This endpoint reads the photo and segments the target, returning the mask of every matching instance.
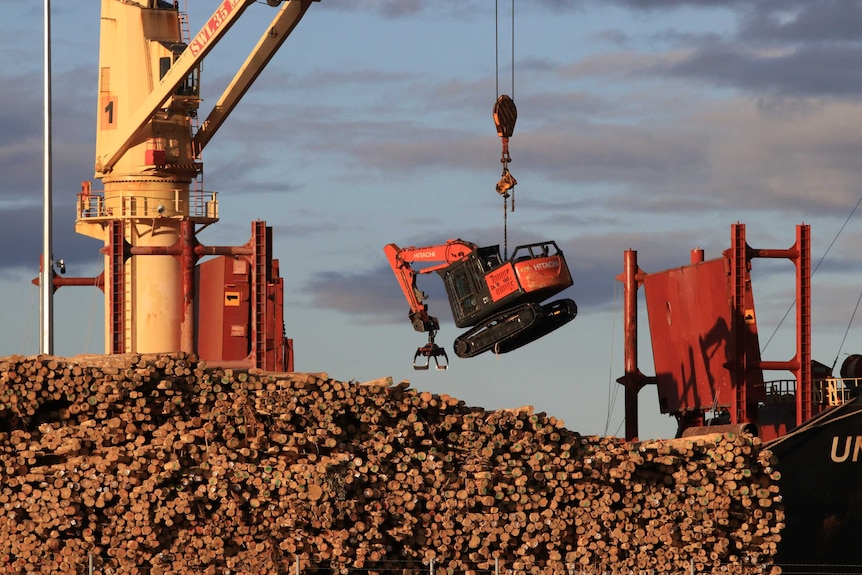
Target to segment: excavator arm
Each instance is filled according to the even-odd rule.
[[[439,328],[439,320],[428,313],[428,306],[423,302],[428,296],[417,287],[417,275],[435,272],[463,259],[478,248],[475,244],[458,239],[450,239],[444,244],[421,247],[412,247],[402,248],[393,243],[385,246],[384,251],[394,274],[410,307],[409,317],[415,330],[429,333],[428,344],[417,349],[414,359],[414,369],[428,369],[432,357],[438,369],[446,369],[448,365],[448,358],[444,349],[434,343],[434,339]],[[420,268],[414,268],[413,263],[433,264]],[[417,363],[418,358],[424,358],[424,363]]]

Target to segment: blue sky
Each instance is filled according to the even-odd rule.
[[[511,65],[510,0],[500,0],[499,74],[496,65],[494,2],[473,0],[451,3],[410,0],[324,0],[315,4],[204,152],[205,188],[219,192],[221,222],[199,235],[205,245],[239,245],[248,239],[251,221],[260,218],[272,226],[285,285],[286,331],[295,341],[297,369],[361,381],[386,376],[488,408],[532,406],[564,420],[567,427],[585,434],[622,434],[622,388],[614,381],[623,374],[620,273],[625,249],[637,249],[641,268],[649,272],[687,264],[691,248],[702,247],[710,259],[728,247],[731,223],[747,223],[749,245],[760,248],[790,247],[797,223],[811,223],[814,255],[814,358],[829,365],[862,347],[851,317],[859,297],[860,225],[853,211],[860,198],[862,2],[847,0],[516,0],[513,72]],[[382,254],[384,244],[427,245],[457,237],[483,245],[503,242],[503,205],[494,188],[500,174],[500,146],[490,113],[499,91],[513,95],[520,116],[510,146],[517,204],[508,217],[508,245],[554,239],[564,250],[576,284],[563,294],[578,301],[579,318],[547,337],[511,354],[461,360],[450,347],[457,334],[437,276],[421,278],[432,312],[444,322],[437,341],[449,350],[451,365],[447,372],[412,370],[413,352],[424,340],[407,321],[407,306]],[[32,283],[41,250],[42,147],[42,2],[15,3],[15,17],[0,20],[0,174],[0,291],[0,355],[38,353],[38,290]],[[93,178],[100,2],[53,2],[54,251],[74,277],[100,272],[99,243],[74,233],[74,198],[82,180]],[[781,322],[795,297],[791,264],[756,260],[753,279],[765,359],[785,360],[793,356],[793,315]],[[102,353],[102,295],[96,289],[68,287],[55,294],[55,354]],[[250,8],[229,35],[204,61],[202,111],[206,113],[271,18],[272,9],[263,2]],[[641,391],[641,437],[672,436],[675,423],[658,413],[654,388]],[[189,12],[193,32],[209,17],[217,1],[191,0]],[[652,373],[645,318],[640,355],[643,372]]]

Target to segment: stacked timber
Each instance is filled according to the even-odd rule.
[[[773,558],[784,522],[773,457],[754,437],[729,434],[637,443],[611,438],[582,436],[565,428],[561,420],[529,409],[486,411],[449,396],[417,391],[386,378],[364,383],[335,381],[324,374],[277,374],[209,367],[182,353],[164,356],[120,356],[67,359],[45,356],[0,358],[0,563],[4,573],[80,573],[91,558],[98,574],[289,573],[296,564],[345,573],[358,568],[372,573],[426,571],[429,562],[448,573],[491,571],[497,563],[507,572],[542,574],[621,572],[757,572]]]

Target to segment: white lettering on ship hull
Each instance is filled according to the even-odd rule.
[[[862,435],[858,436],[849,436],[842,438],[838,436],[833,437],[831,452],[831,458],[834,463],[843,463],[849,460],[853,462],[858,462],[862,451]],[[841,453],[838,452],[840,447]]]

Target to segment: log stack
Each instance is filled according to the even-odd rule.
[[[559,419],[528,409],[486,411],[449,396],[418,391],[388,378],[364,383],[335,381],[324,374],[277,374],[209,367],[184,353],[160,356],[101,356],[71,359],[43,356],[0,358],[0,560],[4,573],[81,573],[91,559],[98,574],[293,573],[296,565],[343,573],[360,568],[370,573],[427,571],[429,562],[447,573],[501,570],[535,575],[612,572],[759,572],[774,556],[784,521],[773,457],[755,437],[728,434],[632,444],[615,438],[582,436],[567,429]]]

